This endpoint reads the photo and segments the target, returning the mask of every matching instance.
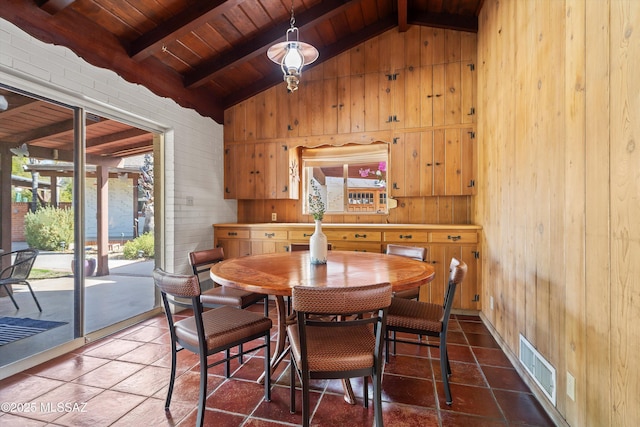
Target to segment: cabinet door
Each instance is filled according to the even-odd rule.
[[[466,263],[468,268],[466,276],[462,284],[458,289],[456,293],[460,295],[460,309],[477,310],[481,310],[480,297],[480,293],[478,287],[478,268],[479,262],[477,245],[461,245],[460,255],[460,259]]]
[[[420,196],[445,195],[445,137],[444,130],[439,130],[423,132],[421,137],[420,182]]]
[[[251,245],[249,240],[233,239],[219,239],[217,245],[217,246],[222,247],[224,252],[225,258],[234,258],[251,255]]]
[[[254,184],[253,199],[266,199],[266,178],[265,174],[266,168],[266,158],[265,143],[256,143],[254,146],[254,152],[253,156],[254,160],[254,167],[253,174]]]
[[[445,252],[444,254],[445,245],[430,245],[426,248],[425,261],[431,264],[435,270],[435,275],[433,280],[429,283],[421,287],[419,296],[419,300],[436,304],[442,304],[444,300],[444,291],[448,276],[448,262],[445,266]]]
[[[421,132],[412,132],[399,135],[394,140],[390,147],[391,167],[390,173],[391,181],[391,197],[412,197],[420,195],[421,155]]]
[[[440,126],[445,124],[445,66],[441,64],[439,65],[428,65],[421,67],[420,75],[420,83],[421,95],[420,99],[422,112],[421,119],[421,123],[422,127]]]
[[[462,195],[473,195],[477,194],[476,188],[477,174],[476,144],[475,131],[471,127],[462,129],[461,139],[462,143],[461,150],[462,178]]]
[[[236,186],[237,178],[237,152],[239,146],[236,144],[226,144],[224,152],[224,199],[237,199],[237,190]]]
[[[264,144],[264,172],[262,176],[264,180],[264,199],[277,199],[277,176],[278,172],[277,159],[277,143],[273,142]]]
[[[407,127],[404,123],[405,101],[405,92],[404,73],[400,71],[384,72],[379,74],[379,105],[378,109],[379,115],[379,122],[378,129],[383,130],[387,130]]]
[[[447,129],[445,132],[445,176],[446,178],[444,195],[462,195],[462,180],[461,157],[461,129]]]
[[[276,199],[299,199],[300,166],[298,152],[295,148],[292,148],[285,144],[281,143],[277,143],[276,152],[277,157],[276,162]]]
[[[445,84],[446,82],[444,99],[445,105],[445,124],[459,124],[463,123],[461,106],[461,62],[454,62],[445,65]]]
[[[255,144],[250,143],[248,144],[243,144],[238,146],[236,153],[234,172],[237,176],[236,181],[236,195],[238,199],[251,199],[255,198],[256,175],[255,164]]]
[[[427,262],[431,263],[435,269],[435,278],[431,283],[422,287],[420,293],[419,300],[428,302],[442,304],[444,300],[444,296],[448,285],[449,271],[449,267],[452,256],[466,263],[468,268],[467,274],[463,282],[457,289],[454,297],[453,308],[467,310],[477,310],[480,308],[479,303],[479,295],[477,282],[478,272],[477,245],[471,245],[432,244],[427,249]]]

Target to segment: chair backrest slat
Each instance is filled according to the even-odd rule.
[[[200,294],[200,287],[196,275],[170,275],[161,270],[156,268],[153,272],[154,281],[157,287],[164,293],[174,297],[185,298],[189,298],[198,297]]]
[[[24,249],[2,255],[4,257],[15,257],[11,265],[3,270],[0,276],[1,279],[5,279],[10,278],[16,280],[26,280],[29,276],[39,251],[35,249]]]
[[[308,312],[318,314],[344,314],[364,312],[373,310],[390,305],[391,301],[391,285],[387,283],[349,288],[322,288],[298,286],[294,287],[292,291],[292,310],[300,312]]]
[[[387,244],[386,254],[397,255],[406,257],[421,261],[424,261],[425,257],[426,250],[422,247],[408,246],[393,244]]]

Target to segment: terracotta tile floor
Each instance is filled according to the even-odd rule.
[[[21,411],[0,412],[0,425],[31,426],[191,426],[195,423],[199,376],[198,358],[186,351],[179,352],[177,378],[169,414],[163,409],[169,375],[170,357],[168,352],[169,336],[164,316],[158,316],[135,326],[0,382],[0,403],[15,402]],[[452,315],[448,345],[452,370],[451,385],[454,402],[450,407],[445,404],[438,359],[438,350],[398,343],[397,353],[384,368],[383,385],[383,410],[385,426],[553,426],[552,422],[520,378],[478,317]],[[220,365],[210,370],[205,425],[218,427],[231,426],[273,427],[298,425],[301,421],[299,396],[297,414],[289,414],[287,363],[282,363],[273,376],[272,402],[263,402],[263,387],[255,381],[263,369],[262,355],[259,351],[240,366],[235,361],[232,379],[225,379]],[[314,383],[311,399],[313,411],[312,426],[373,426],[373,409],[361,406],[362,380],[352,382],[359,403],[352,406],[343,401],[340,381],[318,381]],[[255,310],[262,313],[262,307],[256,306]]]

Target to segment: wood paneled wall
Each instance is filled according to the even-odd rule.
[[[478,196],[474,198],[473,220],[483,227],[482,264],[483,316],[490,322],[508,352],[517,357],[519,333],[524,335],[556,368],[558,380],[556,418],[574,426],[640,426],[640,327],[640,181],[640,2],[635,0],[485,1],[480,15],[478,39],[479,159]],[[567,373],[575,377],[575,401],[567,396]],[[494,310],[485,302],[494,297]]]
[[[382,140],[390,143],[395,136],[402,136],[405,131],[416,132],[434,129],[455,129],[475,126],[475,115],[468,113],[476,104],[475,71],[472,78],[468,64],[476,62],[476,34],[428,27],[413,26],[405,33],[392,29],[354,48],[303,71],[299,90],[288,95],[284,82],[225,111],[225,143],[255,141],[284,141],[291,146],[341,145],[346,143]],[[375,215],[325,216],[325,223],[366,223],[471,224],[471,196],[398,197],[398,207],[385,216]],[[312,216],[302,215],[302,202],[298,200],[238,200],[238,222],[247,223],[271,222],[271,213],[277,213],[278,222],[313,222]],[[431,100],[432,68],[437,70],[443,87],[446,79],[459,80],[459,85],[447,87],[445,93],[438,93],[439,104],[430,105]],[[398,80],[391,85],[384,76],[397,73]],[[399,115],[399,122],[386,122],[389,114]]]

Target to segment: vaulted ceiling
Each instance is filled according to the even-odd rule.
[[[265,56],[268,47],[283,40],[290,23],[292,2],[286,0],[2,0],[0,16],[41,41],[67,47],[91,64],[112,70],[128,81],[143,85],[160,96],[171,98],[181,105],[222,123],[225,109],[282,81],[282,71]],[[300,40],[314,45],[319,51],[319,59],[312,67],[394,27],[404,32],[411,24],[477,32],[477,17],[484,0],[293,0],[295,23],[300,33]]]

